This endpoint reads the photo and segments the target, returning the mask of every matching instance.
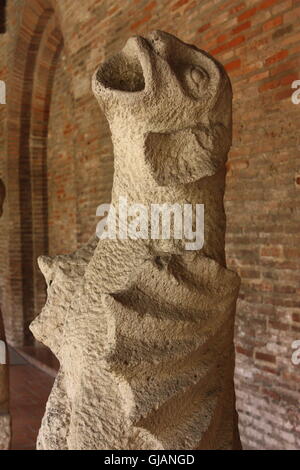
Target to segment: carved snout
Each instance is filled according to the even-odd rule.
[[[129,95],[134,94],[141,94],[145,91],[148,82],[151,78],[150,53],[150,47],[148,42],[143,38],[139,36],[134,36],[128,40],[123,50],[110,58],[102,64],[94,74],[92,82],[93,91],[97,99],[104,102],[106,98],[110,98],[114,95],[125,98]]]

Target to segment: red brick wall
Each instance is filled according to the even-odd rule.
[[[76,192],[75,169],[75,163],[74,159],[75,147],[73,129],[73,115],[74,111],[73,98],[71,91],[71,78],[66,69],[66,62],[64,54],[61,55],[57,65],[52,93],[49,121],[47,153],[48,195],[48,251],[50,255],[66,253],[77,249],[76,204],[77,195]]]
[[[14,134],[18,142],[20,114],[17,110],[19,99],[29,94],[18,94],[18,90],[30,88],[30,80],[23,85],[23,77],[28,77],[47,20],[44,11],[51,17],[51,4],[57,13],[57,22],[64,40],[63,54],[57,66],[52,93],[47,154],[48,174],[49,248],[51,253],[70,250],[87,240],[94,230],[96,205],[109,200],[112,177],[112,151],[107,125],[91,93],[90,79],[97,65],[109,55],[119,50],[130,35],[139,34],[158,28],[167,31],[212,53],[226,66],[232,80],[234,96],[234,137],[229,159],[226,196],[228,265],[241,273],[242,284],[237,314],[236,331],[237,362],[236,381],[241,434],[245,448],[269,449],[300,448],[299,398],[300,394],[299,366],[292,365],[292,341],[300,339],[299,240],[300,151],[299,128],[300,106],[291,102],[291,83],[300,77],[300,0],[201,0],[126,0],[120,1],[80,0],[8,0],[9,35],[8,40],[8,79],[15,87],[13,105],[8,106],[9,115],[8,142]],[[22,319],[22,297],[30,291],[22,282],[22,276],[34,261],[24,257],[24,249],[30,241],[20,222],[20,175],[15,168],[22,168],[21,149],[10,145],[7,184],[11,188],[10,209],[9,255],[13,261],[9,273],[3,275],[12,282],[11,311],[6,307],[6,320],[11,340],[21,341],[12,326],[18,316]],[[30,119],[30,99],[26,104],[25,118]],[[1,247],[1,263],[8,253]],[[22,44],[14,48],[21,34]],[[27,59],[24,66],[21,55]],[[2,71],[2,51],[0,67]]]

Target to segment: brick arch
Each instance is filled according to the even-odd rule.
[[[14,345],[30,344],[32,338],[28,328],[41,301],[40,294],[41,280],[38,273],[35,258],[39,253],[47,251],[47,222],[45,218],[47,213],[46,158],[46,145],[47,129],[51,92],[55,67],[62,45],[62,40],[55,0],[32,0],[24,3],[18,38],[11,49],[10,64],[10,73],[8,81],[10,100],[8,104],[7,141],[8,162],[7,167],[8,200],[10,217],[9,235],[10,285],[10,305],[7,314],[10,316],[8,338]]]
[[[46,294],[44,278],[39,269],[37,263],[37,257],[48,252],[48,202],[47,179],[47,142],[49,115],[51,99],[54,77],[58,59],[63,47],[63,37],[55,15],[49,19],[44,32],[37,57],[37,62],[33,86],[30,129],[29,149],[30,155],[31,182],[32,200],[32,230],[33,252],[33,285],[34,309],[33,316],[35,317],[40,311],[45,302],[45,294]]]

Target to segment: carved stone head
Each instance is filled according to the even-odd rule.
[[[124,141],[139,143],[143,146],[145,161],[158,186],[195,182],[203,177],[213,175],[225,161],[231,142],[231,105],[232,95],[230,82],[223,67],[207,53],[183,42],[168,33],[155,30],[145,38],[138,36],[130,38],[121,52],[112,57],[102,64],[94,75],[93,84],[93,91],[108,119],[117,157],[119,145],[124,150]]]

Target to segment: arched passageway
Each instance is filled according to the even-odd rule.
[[[8,337],[11,343],[19,346],[33,343],[33,339],[28,327],[30,323],[39,311],[45,299],[45,283],[39,271],[36,260],[39,255],[48,253],[48,204],[47,181],[47,141],[49,114],[53,81],[57,62],[63,47],[63,40],[53,2],[36,0],[25,4],[18,37],[14,46],[11,58],[13,65],[8,82],[10,89],[14,88],[13,98],[8,104],[8,123],[7,127],[8,137],[8,176],[9,210],[11,223],[9,229],[9,257],[11,278],[10,289],[11,301],[9,306],[10,314],[10,322],[8,322]],[[16,49],[19,54],[13,54]]]

